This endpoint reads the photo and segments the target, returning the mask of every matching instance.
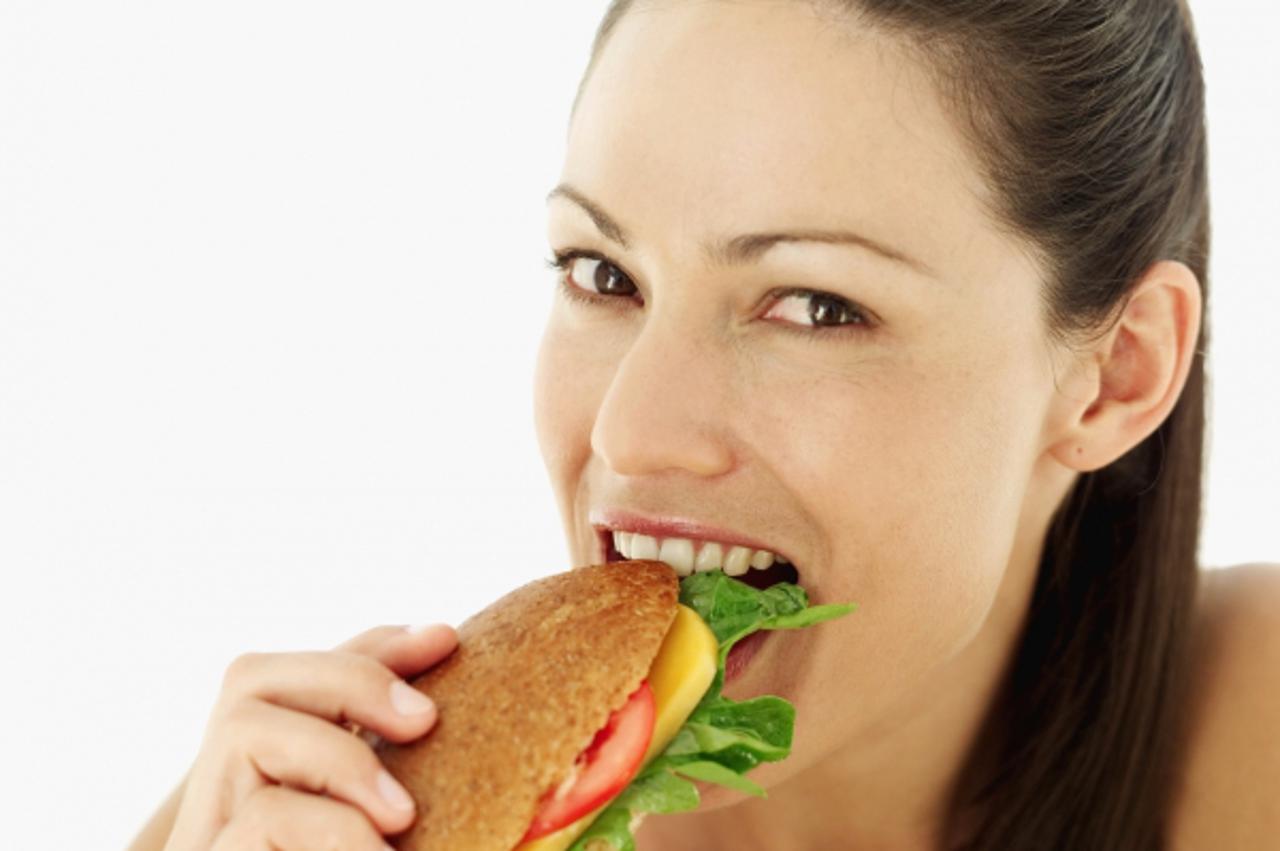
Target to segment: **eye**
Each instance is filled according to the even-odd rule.
[[[857,330],[857,326],[871,326],[871,320],[863,310],[843,297],[824,292],[805,289],[789,289],[778,294],[776,302],[763,317],[767,319],[781,319],[807,333],[822,329],[845,330]]]
[[[626,274],[614,264],[602,257],[578,250],[559,252],[547,264],[552,268],[561,271],[560,282],[566,289],[566,294],[578,298],[586,298],[590,300],[613,296],[628,298],[638,296],[638,289]]]
[[[852,333],[867,332],[876,326],[876,321],[868,311],[842,297],[831,293],[801,288],[787,288],[772,294],[775,303],[762,318],[785,320],[777,325],[786,331],[816,340]],[[572,249],[556,253],[546,264],[559,272],[558,281],[562,294],[576,302],[599,305],[625,305],[627,300],[643,301],[635,284],[618,266],[602,256],[586,251]]]

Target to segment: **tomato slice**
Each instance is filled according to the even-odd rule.
[[[655,720],[655,708],[653,694],[646,679],[629,697],[626,703],[611,715],[605,727],[598,731],[590,744],[576,759],[570,778],[544,795],[529,830],[521,841],[529,841],[554,832],[576,821],[622,791],[635,775],[652,738]]]

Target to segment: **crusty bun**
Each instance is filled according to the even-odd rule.
[[[380,742],[378,753],[390,772],[407,788],[418,804],[418,819],[392,843],[402,851],[508,851],[518,844],[531,823],[541,795],[564,779],[578,756],[645,677],[676,615],[679,584],[674,569],[658,561],[634,561],[581,568],[536,580],[503,597],[458,627],[459,647],[448,659],[411,682],[439,707],[438,723],[425,737],[404,746]]]

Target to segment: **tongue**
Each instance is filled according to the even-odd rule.
[[[761,631],[752,634],[738,641],[729,652],[725,665],[724,681],[726,685],[735,680],[745,668],[759,649],[766,637],[766,632]]]

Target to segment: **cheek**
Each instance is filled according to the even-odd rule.
[[[808,382],[789,403],[769,407],[754,423],[753,446],[768,447],[779,479],[812,519],[811,557],[817,561],[822,600],[854,600],[861,606],[854,618],[827,627],[825,647],[853,647],[884,688],[888,680],[911,681],[962,651],[982,625],[999,590],[1017,532],[1023,496],[1033,462],[1037,424],[1029,373],[1004,354],[984,360],[972,353],[954,362],[973,365],[963,370],[939,361],[872,371],[856,382],[832,378]],[[829,663],[848,666],[834,654]],[[806,412],[803,417],[786,414],[788,410]]]
[[[535,428],[540,451],[558,497],[563,501],[591,455],[591,434],[599,407],[614,371],[613,356],[591,342],[598,337],[576,328],[561,316],[557,308],[549,320],[539,346],[534,376],[533,411]]]
[[[577,433],[581,430],[582,388],[572,380],[573,350],[553,317],[545,329],[538,351],[534,377],[534,423],[540,451],[553,485],[559,493],[566,468],[572,465],[573,447],[578,440]]]
[[[794,701],[806,722],[797,725],[792,756],[781,764],[762,766],[752,778],[767,786],[777,785],[847,742],[874,742],[886,725],[928,703],[937,688],[964,688],[948,681],[948,673],[996,609],[1018,526],[1034,445],[1034,404],[1027,403],[1024,376],[991,368],[966,374],[935,365],[883,380],[870,378],[853,388],[816,382],[806,387],[803,418],[768,415],[755,419],[755,444],[778,447],[775,463],[789,490],[813,518],[823,602],[858,602],[859,609],[849,617],[790,635],[774,649],[778,692]],[[709,809],[743,799],[736,792],[712,792]]]

